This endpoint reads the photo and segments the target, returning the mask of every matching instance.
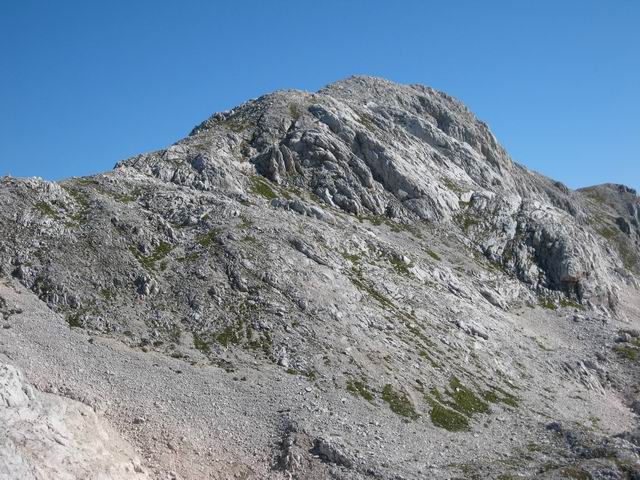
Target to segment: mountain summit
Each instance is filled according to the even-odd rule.
[[[117,457],[150,478],[242,478],[606,478],[633,478],[640,473],[637,421],[640,368],[640,304],[637,279],[640,268],[640,198],[627,186],[605,185],[573,191],[512,161],[488,128],[459,101],[432,88],[358,76],[336,82],[314,93],[291,90],[273,93],[210,117],[169,148],[123,160],[109,173],[57,182],[6,177],[0,179],[0,300],[5,326],[0,333],[0,361],[25,373],[38,389],[90,404],[123,436],[116,445],[132,445],[136,451]],[[11,447],[0,451],[0,474],[43,461],[13,436]]]

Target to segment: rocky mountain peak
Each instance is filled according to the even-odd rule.
[[[3,177],[0,187],[0,364],[17,364],[35,384],[57,383],[56,392],[82,399],[108,398],[106,415],[125,435],[119,446],[133,441],[143,455],[117,455],[123,468],[165,479],[168,467],[186,478],[463,478],[561,477],[566,468],[579,468],[597,479],[602,468],[623,478],[638,460],[631,429],[640,355],[638,276],[640,269],[640,206],[635,191],[607,184],[576,191],[513,162],[486,125],[457,100],[432,88],[358,76],[338,81],[314,93],[292,90],[272,93],[206,119],[185,138],[160,151],[141,154],[118,163],[112,172],[58,182]]]
[[[528,284],[558,290],[576,299],[614,306],[615,298],[607,272],[612,271],[597,239],[589,236],[582,227],[588,217],[588,208],[568,188],[513,163],[487,126],[458,101],[434,89],[418,85],[401,85],[380,78],[355,76],[333,83],[315,93],[290,90],[273,93],[250,101],[230,111],[215,114],[193,130],[189,136],[168,149],[121,162],[116,168],[133,168],[148,175],[202,191],[219,191],[241,196],[253,187],[252,172],[283,188],[311,195],[325,205],[358,217],[379,216],[402,223],[418,221],[459,223],[487,257],[507,268]],[[514,241],[522,242],[524,248],[513,248]],[[310,206],[297,207],[301,211],[310,211]],[[281,204],[289,209],[289,200]]]

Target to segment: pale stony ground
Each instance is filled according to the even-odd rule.
[[[145,480],[149,478],[144,472],[131,444],[127,443],[89,407],[82,403],[57,395],[35,391],[26,383],[21,372],[13,366],[1,365],[0,370],[0,424],[3,434],[0,440],[0,478],[27,480],[50,479],[124,480],[129,479]]]
[[[524,342],[527,337],[538,338],[550,351],[529,353],[531,346],[517,345],[529,376],[522,386],[533,390],[523,393],[523,412],[494,412],[484,425],[476,425],[470,433],[451,433],[432,427],[426,419],[407,424],[378,408],[366,408],[345,391],[320,391],[316,385],[268,366],[247,366],[231,374],[212,366],[195,366],[154,353],[133,350],[117,341],[88,335],[84,332],[70,329],[65,321],[42,305],[33,295],[14,282],[3,281],[0,285],[0,296],[24,313],[12,315],[0,337],[1,361],[21,368],[36,388],[85,402],[102,415],[134,445],[146,471],[156,478],[278,478],[283,475],[273,470],[286,418],[305,424],[310,431],[323,436],[337,435],[372,463],[388,461],[391,471],[418,470],[434,478],[449,478],[452,465],[475,464],[480,457],[500,471],[530,443],[554,446],[554,440],[545,433],[543,425],[552,420],[584,423],[587,428],[607,434],[621,433],[638,421],[615,391],[602,393],[587,389],[570,374],[557,375],[561,362],[583,357],[576,347],[575,335],[585,334],[585,326],[560,318],[543,310],[525,311],[510,318],[513,335]],[[548,392],[535,392],[542,385],[548,385]]]

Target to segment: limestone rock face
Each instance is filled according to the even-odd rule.
[[[216,114],[193,130],[188,138],[161,152],[143,155],[120,163],[117,168],[124,171],[133,168],[166,181],[208,191],[214,189],[236,194],[247,188],[243,174],[254,172],[281,186],[309,191],[325,204],[357,216],[381,216],[400,221],[463,222],[463,226],[482,225],[480,246],[490,259],[503,265],[529,285],[556,290],[577,300],[614,308],[617,297],[609,273],[616,265],[603,250],[601,239],[589,236],[586,226],[590,210],[579,194],[571,193],[565,186],[515,165],[485,124],[477,119],[465,106],[448,95],[420,85],[400,85],[378,78],[352,77],[325,87],[316,94],[294,91],[273,93],[224,113]],[[477,229],[468,229],[471,239],[477,241]],[[625,217],[619,217],[623,229],[628,229]],[[298,212],[306,208],[298,204]]]
[[[81,403],[58,396],[39,392],[26,383],[21,372],[14,367],[0,364],[0,427],[2,434],[0,441],[0,478],[34,480],[55,478],[72,480],[80,478],[97,480],[108,479],[149,479],[143,469],[131,446],[89,408]]]
[[[638,472],[638,449],[632,445],[638,390],[639,328],[640,202],[635,192],[623,186],[604,185],[576,191],[513,162],[486,125],[457,100],[434,89],[368,77],[350,77],[315,92],[283,91],[269,94],[208,118],[173,146],[120,161],[111,172],[58,182],[0,177],[0,361],[19,366],[36,385],[51,383],[76,398],[104,399],[106,416],[140,453],[152,478],[396,479],[499,478],[565,477],[630,478]],[[102,478],[137,478],[136,461],[102,421],[76,403],[25,389],[20,374],[5,369],[4,417],[9,427],[29,418],[0,449],[0,468],[28,479],[38,465],[76,472],[108,472]],[[82,421],[93,421],[92,437]]]

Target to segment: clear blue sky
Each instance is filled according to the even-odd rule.
[[[400,82],[428,84],[459,98],[487,122],[515,160],[575,187],[611,181],[640,187],[640,2],[636,0],[488,1],[364,0],[180,1],[146,0],[72,1],[3,1],[0,7],[0,174],[37,175],[51,180],[109,170],[115,162],[141,152],[162,148],[185,136],[192,127],[213,113],[279,88],[315,89],[350,74],[372,74]]]

